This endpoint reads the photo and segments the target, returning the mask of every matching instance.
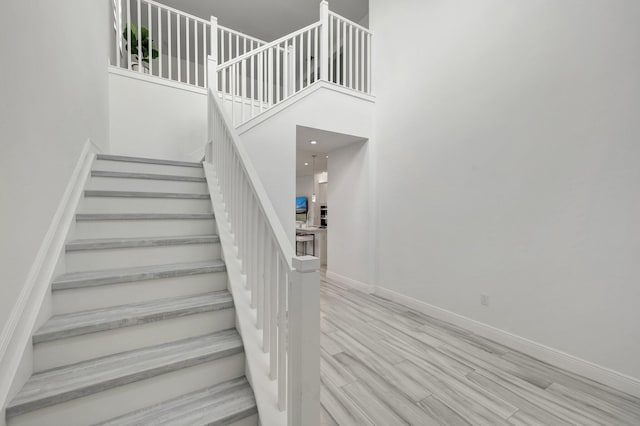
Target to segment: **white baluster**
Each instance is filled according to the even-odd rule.
[[[264,272],[264,290],[263,333],[263,352],[268,353],[270,349],[271,327],[271,301],[272,271],[272,252],[271,233],[268,220],[266,219],[264,233],[265,231],[264,244],[264,263],[265,267]]]
[[[310,84],[311,76],[311,32],[307,30],[306,34],[307,44],[306,48],[307,52],[307,62],[306,85],[304,86],[308,86]]]
[[[355,38],[354,61],[355,65],[354,67],[355,83],[353,88],[356,90],[359,90],[359,60],[358,62],[359,56],[359,39],[360,31],[359,29],[355,29]]]
[[[319,65],[321,61],[319,62],[318,52],[319,48],[318,29],[320,27],[315,27],[314,30],[313,44],[314,46],[314,52],[313,67],[314,65],[313,74],[313,80],[314,82],[318,80],[320,70]]]
[[[168,34],[167,38],[168,44],[168,75],[170,80],[173,79],[172,58],[172,48],[173,40],[172,33],[171,16],[171,12],[167,9],[167,28]]]
[[[320,80],[327,80],[329,76],[329,44],[330,40],[329,15],[328,2],[324,0],[320,4],[320,8],[321,38],[319,42],[320,46],[320,55],[319,59],[320,69]],[[318,51],[316,51],[316,61],[318,61]],[[318,45],[316,41],[316,50]],[[316,34],[316,39],[317,41],[317,32]]]
[[[329,51],[328,55],[329,77],[329,81],[334,81],[334,67],[335,69],[334,48],[334,17],[330,15],[329,18]]]
[[[372,36],[370,33],[367,39],[367,50],[368,54],[367,63],[367,78],[368,88],[367,92],[370,94],[372,93],[373,89],[371,70],[373,62],[372,61],[372,51],[371,46],[372,40]]]
[[[269,336],[270,368],[269,367],[270,379],[273,380],[277,378],[278,358],[278,330],[277,332],[278,300],[278,248],[276,243],[272,240],[271,247],[271,266],[270,293],[269,300],[270,304],[269,317],[269,329],[270,327]]]
[[[300,40],[299,45],[299,49],[298,62],[299,68],[297,78],[299,82],[298,87],[298,91],[302,90],[304,81],[304,72],[303,68],[304,64],[304,32],[298,36]]]
[[[147,4],[147,15],[149,28],[148,29],[148,41],[149,63],[149,74],[153,76],[153,63],[152,34],[153,34],[152,29],[152,9],[151,4]]]
[[[178,67],[178,82],[182,82],[181,74],[182,72],[182,67],[181,44],[181,28],[180,30],[181,24],[181,15],[176,13],[176,24],[177,46],[177,57],[176,59]]]
[[[260,114],[263,109],[263,96],[264,92],[263,91],[264,77],[263,56],[263,52],[259,52],[257,57],[258,77],[257,85],[258,95],[258,105],[259,109],[258,110]]]
[[[127,12],[126,36],[127,50],[127,67],[130,71],[132,68],[132,64],[131,43],[131,33],[132,35],[131,26],[131,14],[130,10],[131,8],[130,4],[130,0],[126,0]]]
[[[257,262],[257,279],[256,283],[257,297],[257,309],[256,313],[257,317],[257,321],[256,325],[258,330],[263,330],[264,299],[264,253],[265,255],[264,246],[264,232],[265,232],[263,219],[262,218],[261,211],[258,207],[257,212],[258,219],[257,222],[257,242],[256,246]]]
[[[158,7],[157,14],[157,21],[158,43],[158,48],[159,52],[158,59],[158,76],[162,78],[163,77],[162,56],[163,51],[162,42],[162,9]]]
[[[342,73],[341,84],[347,87],[347,66],[346,68],[347,60],[346,56],[347,52],[347,42],[346,21],[342,21]]]
[[[274,72],[273,55],[274,51],[273,48],[267,49],[267,62],[268,84],[268,91],[267,95],[268,101],[268,105],[270,106],[274,104],[274,98],[273,100],[274,92],[273,94],[274,84]]]
[[[195,59],[194,57],[195,64],[194,62],[195,74],[195,85],[199,87],[199,45],[199,33],[198,35],[199,22],[195,20],[194,21],[194,41],[195,45],[194,50]]]
[[[137,40],[138,44],[137,46],[138,52],[137,56],[138,66],[138,72],[141,73],[143,72],[143,56],[142,49],[141,18],[141,1],[137,0]]]
[[[277,351],[278,363],[277,375],[278,379],[278,406],[281,411],[285,411],[287,404],[287,397],[286,393],[287,379],[287,373],[286,369],[287,359],[287,306],[287,298],[288,278],[283,259],[280,258],[278,262],[278,347]],[[293,426],[293,423],[288,424]]]

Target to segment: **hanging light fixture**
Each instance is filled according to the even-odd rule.
[[[313,181],[313,186],[312,203],[314,203],[316,202],[316,198],[315,185],[316,187],[315,180],[315,162],[316,154],[312,155],[312,161]]]

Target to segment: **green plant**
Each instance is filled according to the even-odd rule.
[[[138,41],[138,28],[133,24],[131,25],[126,25],[123,33],[123,37],[126,43],[125,48],[129,50],[132,55],[136,56],[137,60],[147,64],[149,63],[149,45],[151,45],[151,59],[155,59],[158,57],[159,53],[155,44],[152,40],[149,39],[149,30],[144,27],[140,27],[140,43],[142,52],[141,56],[138,49],[139,44]]]

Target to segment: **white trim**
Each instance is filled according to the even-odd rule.
[[[221,246],[228,276],[229,289],[233,298],[236,315],[236,324],[243,343],[246,361],[246,376],[253,388],[261,424],[264,425],[285,426],[287,422],[286,411],[280,411],[277,406],[278,396],[277,381],[269,379],[269,355],[262,350],[263,344],[262,331],[255,326],[257,319],[257,310],[251,307],[251,291],[246,289],[246,276],[241,273],[241,264],[236,252],[228,219],[213,166],[205,162],[204,169],[209,189]]]
[[[326,273],[326,278],[333,281],[350,287],[368,294],[374,293],[375,287],[371,285],[367,284],[327,270]]]
[[[444,309],[382,287],[377,286],[374,294],[404,305],[415,310],[460,327],[519,351],[544,362],[603,384],[636,397],[640,397],[640,380],[613,370],[544,345]]]
[[[143,81],[150,83],[182,90],[207,96],[207,89],[203,87],[200,87],[185,83],[182,83],[153,75],[137,72],[111,65],[108,65],[108,72],[112,74]]]
[[[94,159],[97,146],[87,139],[57,208],[30,269],[25,282],[0,337],[0,408],[5,407],[10,390],[23,356],[25,347],[29,344],[40,310],[49,293],[49,286],[55,270],[57,262],[61,253]]]
[[[313,93],[322,89],[332,90],[333,91],[358,98],[368,102],[375,102],[375,97],[368,94],[352,90],[331,82],[323,81],[317,81],[308,86],[278,104],[242,124],[236,128],[238,134],[241,135],[269,118],[300,101]]]

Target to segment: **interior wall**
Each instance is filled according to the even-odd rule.
[[[109,103],[111,151],[115,154],[188,161],[198,161],[202,159],[207,138],[207,96],[203,90],[189,90],[141,80],[137,78],[114,73],[109,73]]]
[[[0,257],[2,276],[0,295],[0,330],[4,327],[25,281],[85,143],[88,138],[104,150],[108,150],[108,95],[107,66],[109,54],[109,1],[68,0],[61,2],[34,0],[29,2],[17,1],[3,2],[0,17],[0,49],[4,58],[0,70],[0,205]]]
[[[328,172],[331,187],[327,194],[328,220],[327,233],[328,245],[327,252],[328,258],[327,263],[328,267],[327,276],[361,284],[370,284],[369,268],[371,259],[369,249],[371,242],[369,230],[369,225],[371,220],[369,191],[370,182],[369,177],[369,142],[356,142],[339,149],[331,151],[328,166]]]
[[[640,142],[640,25],[640,2],[629,0],[606,2],[595,0],[484,1],[406,0],[399,2],[370,0],[371,26],[374,32],[375,90],[377,96],[376,127],[379,222],[378,231],[378,285],[633,377],[640,378],[640,284],[640,190]],[[480,306],[480,294],[489,295],[489,307]]]
[[[358,97],[347,95],[322,87],[286,107],[275,115],[239,134],[260,178],[292,245],[295,241],[296,145],[296,125],[360,136],[366,138],[370,137],[373,130],[373,103]]]

